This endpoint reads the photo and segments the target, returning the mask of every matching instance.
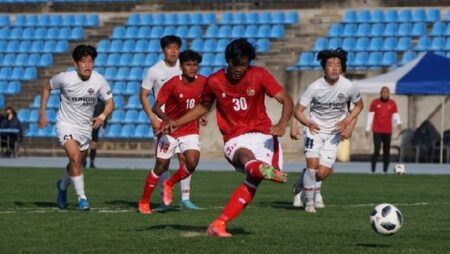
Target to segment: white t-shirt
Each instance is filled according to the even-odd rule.
[[[81,80],[76,71],[63,72],[53,77],[50,81],[51,89],[61,89],[61,100],[60,107],[57,118],[57,122],[76,126],[83,130],[92,130],[92,122],[94,109],[99,96],[103,97],[105,101],[112,98],[112,92],[109,85],[104,77],[95,71],[92,72],[90,79],[85,81]]]
[[[173,67],[167,65],[162,59],[161,61],[149,68],[142,82],[142,88],[149,90],[152,90],[152,93],[156,99],[159,91],[165,82],[169,81],[172,77],[183,74],[180,68],[179,59]]]
[[[330,134],[335,133],[336,123],[346,117],[348,113],[349,106],[357,102],[361,99],[360,96],[359,89],[349,80],[342,76],[340,76],[338,80],[334,85],[330,85],[323,77],[315,81],[309,86],[301,97],[299,101],[300,104],[305,107],[310,107],[309,119],[319,125],[321,133],[326,133]]]

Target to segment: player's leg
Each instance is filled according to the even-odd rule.
[[[381,135],[374,132],[373,134],[373,138],[374,150],[373,154],[371,158],[371,172],[374,173],[375,173],[376,169],[376,163],[377,163],[380,151],[382,138]]]
[[[320,164],[320,152],[324,146],[324,140],[320,134],[312,134],[307,127],[304,130],[304,149],[306,160],[306,169],[303,175],[303,188],[305,199],[305,212],[316,212],[314,202],[314,197],[316,185],[316,174]]]
[[[96,168],[95,163],[96,155],[97,145],[97,141],[95,141],[93,140],[90,145],[90,149],[89,153],[90,157],[90,168]]]
[[[303,180],[306,169],[305,167],[301,172],[299,177],[297,181],[294,184],[292,190],[294,195],[293,204],[294,207],[303,207],[304,205],[305,197],[303,189]]]
[[[390,151],[391,139],[391,135],[389,134],[383,134],[382,138],[383,146],[383,172],[386,174],[388,170],[390,159]]]
[[[190,191],[191,177],[190,175],[186,178],[181,180],[180,183],[181,197],[180,206],[184,208],[193,209],[198,209],[199,207],[192,202],[190,198]],[[186,159],[184,154],[180,152],[180,153],[176,154],[178,155],[179,166],[178,170],[183,170],[181,169],[185,168],[185,163]]]
[[[77,196],[79,203],[79,210],[89,210],[89,205],[85,192],[84,183],[84,177],[81,166],[82,160],[84,156],[85,151],[80,151],[80,146],[79,142],[74,139],[68,139],[64,145],[64,149],[69,160],[69,172],[70,180],[73,184],[75,192]]]
[[[70,178],[69,171],[70,163],[68,163],[65,168],[63,176],[61,179],[57,181],[56,186],[58,191],[57,198],[57,204],[60,209],[64,209],[67,208],[67,188],[70,184]]]

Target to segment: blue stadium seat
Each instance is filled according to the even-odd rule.
[[[56,46],[56,41],[54,40],[46,40],[44,44],[44,47],[42,51],[40,52],[44,52],[49,53],[55,52]]]
[[[19,52],[19,47],[20,45],[18,41],[16,40],[12,40],[14,41],[9,41],[6,48],[6,52],[14,53]]]
[[[71,33],[69,39],[72,40],[80,40],[84,38],[84,31],[82,27],[74,27],[73,29],[72,27]]]
[[[369,39],[366,37],[361,37],[363,38],[358,38],[356,42],[356,46],[354,50],[357,51],[367,51],[369,47]]]
[[[103,39],[105,40],[100,40],[97,44],[97,48],[96,48],[99,53],[102,52],[109,52],[110,44],[110,42],[111,41]]]
[[[427,13],[427,16],[426,21],[429,22],[437,22],[441,20],[440,15],[440,10],[435,8],[431,9],[429,9]]]
[[[285,20],[285,13],[281,11],[277,11],[275,12],[271,12],[271,24],[284,24]]]
[[[124,41],[122,45],[121,52],[127,53],[128,52],[132,52],[134,50],[135,46],[135,41],[131,39],[128,39]]]
[[[104,76],[108,81],[113,80],[116,75],[117,71],[118,70],[114,67],[107,67],[105,70]]]
[[[270,31],[271,29],[269,25],[260,25],[258,29],[257,38],[269,38],[270,35]]]
[[[329,39],[328,48],[333,49],[335,49],[339,47],[342,47],[342,39],[340,38],[331,38]]]
[[[167,25],[177,25],[178,23],[178,15],[175,13],[166,13],[165,16],[165,20],[164,24]]]
[[[399,11],[398,22],[411,22],[412,18],[412,14],[410,9],[403,9]]]
[[[59,29],[55,27],[51,27],[47,29],[46,33],[45,38],[48,39],[52,40],[60,38],[59,37]]]
[[[162,36],[171,35],[175,34],[176,31],[174,26],[165,26],[163,30]]]
[[[190,26],[188,30],[187,35],[185,37],[190,39],[201,38],[202,36],[202,31],[200,26],[194,25],[195,26]]]
[[[12,73],[10,79],[13,80],[23,80],[25,69],[22,67],[15,67],[12,69]]]
[[[144,26],[148,26],[153,25],[153,15],[150,13],[145,13],[141,15],[139,25]]]
[[[343,37],[352,37],[356,35],[356,25],[354,24],[345,24],[343,31],[344,32],[340,35]]]
[[[357,22],[360,23],[367,23],[371,21],[371,15],[369,10],[359,10],[357,14]]]
[[[245,29],[244,37],[247,38],[256,38],[257,36],[258,30],[258,26],[254,25],[248,25]]]
[[[245,29],[243,25],[236,25],[234,26],[233,26],[231,31],[231,35],[230,37],[236,38],[240,38],[244,36],[245,34]]]
[[[120,58],[118,64],[120,66],[129,66],[131,64],[132,60],[132,55],[129,53],[124,53],[120,55]]]
[[[61,53],[68,52],[69,50],[69,44],[67,40],[58,40],[56,44],[56,49],[53,51],[56,53]]]
[[[5,94],[12,95],[19,94],[21,91],[21,86],[20,82],[16,81],[10,81],[8,84],[7,91],[6,89]]]
[[[412,14],[412,22],[425,22],[426,20],[426,14],[425,9],[421,8],[418,8],[414,10]]]
[[[385,22],[390,23],[392,23],[397,22],[398,18],[398,13],[396,9],[388,9],[385,14]]]
[[[148,40],[142,39],[140,39],[136,41],[135,48],[131,51],[134,52],[138,52],[138,53],[142,52],[146,52],[149,46],[148,44]]]
[[[21,80],[33,80],[37,79],[37,71],[36,67],[26,67],[24,73],[23,78],[22,76]]]
[[[214,52],[216,50],[217,46],[217,41],[214,39],[208,39],[204,42],[203,47],[203,52]]]
[[[382,58],[382,53],[380,52],[371,52],[368,59],[367,66],[372,67],[379,66],[381,64]]]
[[[399,25],[397,32],[397,36],[410,36],[410,35],[412,31],[412,27],[411,23],[400,23],[400,27]]]
[[[227,25],[232,24],[233,20],[233,13],[231,12],[224,12],[222,15],[221,19],[220,24],[224,24]]]
[[[226,38],[231,37],[231,26],[227,25],[223,25],[219,27],[219,30],[217,36],[219,38]]]
[[[19,53],[21,54],[17,54],[15,60],[13,64],[15,66],[26,66],[28,62],[28,56],[27,54]]]
[[[112,40],[110,46],[109,50],[107,51],[111,52],[116,53],[121,51],[122,47],[122,40]]]
[[[0,70],[0,80],[9,80],[11,75],[12,70],[11,67],[7,66],[5,67],[1,67]]]
[[[121,126],[122,125],[114,123],[116,124],[113,124],[107,128],[106,137],[109,138],[118,138],[121,132]]]
[[[124,119],[121,121],[124,123],[132,123],[137,122],[138,117],[138,113],[137,110],[133,109],[131,109],[126,111]],[[131,97],[130,98],[131,100]]]
[[[356,23],[357,19],[357,14],[355,10],[348,10],[344,13],[343,22],[346,23]]]
[[[366,66],[368,61],[368,57],[369,57],[367,52],[359,52],[357,53],[356,54],[355,59],[353,63],[353,66],[358,67]]]
[[[380,23],[384,22],[385,18],[384,11],[379,9],[377,9],[373,11],[371,15],[371,19],[370,22],[373,23]]]
[[[429,49],[429,50],[434,51],[439,51],[443,49],[444,49],[445,45],[445,38],[443,37],[434,37],[431,42]]]
[[[174,34],[180,37],[181,38],[187,38],[188,36],[188,32],[189,30],[187,26],[185,25],[181,26],[176,27],[175,32]]]
[[[275,25],[271,27],[269,38],[277,38],[279,39],[284,38],[285,34],[285,30],[283,25]]]
[[[24,39],[29,40],[34,38],[34,31],[35,29],[30,27],[26,27],[28,28],[23,29],[21,37],[21,39]]]
[[[159,26],[154,26],[151,28],[150,37],[148,38],[159,39],[161,37],[162,37],[164,31],[163,27]]]
[[[31,14],[33,15],[27,15],[26,22],[25,26],[29,26],[31,27],[38,26],[38,20],[37,15]]]
[[[41,95],[36,95],[33,100],[33,101],[30,105],[31,108],[38,108],[40,107],[40,103]]]
[[[177,18],[177,23],[175,24],[180,25],[190,25],[191,23],[191,17],[189,13],[178,13]]]
[[[33,137],[37,136],[38,130],[39,132],[39,128],[37,124],[38,123],[31,123],[30,122],[29,127],[26,132],[25,136],[29,137]]]
[[[335,23],[331,25],[328,35],[330,37],[337,37],[341,36],[341,35],[343,32],[343,25],[340,23]]]
[[[141,104],[139,96],[135,95],[131,96],[130,96],[126,105],[125,104],[125,109],[137,109],[141,108]]]
[[[364,37],[369,36],[371,26],[367,23],[362,23],[358,25],[355,36],[358,37]]]
[[[261,38],[263,39],[258,39],[256,42],[256,51],[259,52],[264,53],[270,51],[270,41],[267,39]]]
[[[211,25],[207,27],[206,32],[204,36],[206,38],[216,38],[218,34],[219,30],[219,27],[216,25]]]
[[[416,54],[412,51],[408,51],[404,53],[402,59],[400,63],[400,65],[404,65],[408,63],[415,58],[416,58]]]
[[[203,66],[205,67],[201,67],[199,71],[200,74],[207,77],[212,74],[212,69],[211,67]]]
[[[198,12],[193,12],[195,13],[190,13],[190,23],[188,24],[195,25],[203,25],[203,17],[202,13]]]
[[[392,51],[396,50],[397,46],[397,39],[394,37],[388,37],[384,39],[383,46],[382,50],[385,51]]]
[[[132,67],[127,78],[127,80],[135,81],[139,81],[143,79],[143,69],[140,67]]]
[[[430,38],[423,36],[424,37],[420,37],[418,41],[416,46],[415,51],[419,51],[423,52],[427,51],[430,46],[431,42]]]
[[[2,94],[6,92],[8,85],[7,81],[0,81],[0,94]]]
[[[136,26],[129,26],[131,27],[127,27],[125,30],[124,38],[130,39],[137,38],[138,36],[138,27]]]
[[[135,132],[135,128],[133,124],[126,124],[122,127],[121,134],[120,132],[119,137],[124,138],[130,138],[134,136]]]
[[[347,51],[352,51],[355,47],[356,46],[356,42],[355,38],[350,37],[348,38],[344,38],[342,45],[342,48]],[[325,49],[328,47],[324,48]]]
[[[216,24],[216,14],[213,12],[207,12],[203,14],[203,23],[202,23],[203,25]]]
[[[379,37],[373,37],[375,38],[371,38],[369,45],[368,51],[380,51],[382,49],[383,45],[383,39]]]
[[[106,66],[114,66],[118,65],[120,59],[120,55],[117,53],[111,53],[113,54],[109,54],[108,57],[106,61]]]
[[[3,60],[1,65],[4,66],[12,66],[15,61],[15,54],[13,53],[8,53],[4,55]]]
[[[140,110],[138,114],[137,123],[148,123],[150,122],[148,117],[144,110]]]
[[[119,96],[121,95],[117,96],[114,96],[113,99],[115,106],[116,109],[120,109],[124,107],[124,100],[123,96]]]
[[[166,24],[165,19],[165,15],[162,13],[157,13],[153,14],[152,20],[152,24],[155,25],[164,25]]]
[[[51,123],[55,123],[56,121],[57,115],[55,110],[53,109],[47,109],[46,112],[47,117],[49,122]]]
[[[245,24],[258,24],[259,20],[259,16],[257,12],[248,12],[250,13],[246,13],[245,20]]]
[[[56,26],[59,27],[63,23],[63,19],[61,15],[50,15],[50,24],[48,25],[52,26]]]
[[[75,26],[75,19],[74,15],[64,15],[63,18],[62,26]]]
[[[128,78],[130,69],[127,67],[119,67],[117,72],[115,76],[114,76],[112,80],[126,80]]]
[[[10,24],[10,20],[8,15],[3,15],[5,14],[1,15],[0,16],[0,27],[7,26],[11,25]]]
[[[285,20],[284,24],[290,24],[288,25],[298,24],[300,20],[300,16],[298,12],[296,11],[288,11],[285,16]]]
[[[214,63],[213,61],[212,65],[217,67],[221,67],[226,65],[226,62],[225,57],[223,53],[217,53],[214,58]]]
[[[98,53],[97,58],[95,60],[95,66],[99,67],[106,66],[107,66],[107,58],[108,58],[107,54],[103,53]]]
[[[446,27],[445,23],[441,22],[435,22],[433,25],[432,30],[430,34],[432,36],[443,36],[445,32],[446,28]]]
[[[234,12],[232,16],[232,20],[231,24],[234,25],[241,25],[245,24],[246,20],[246,14],[242,12]]]
[[[203,53],[202,59],[203,57],[202,61],[201,66],[212,66],[212,65],[214,61],[214,54],[210,53],[205,53],[204,55]],[[210,52],[212,52],[211,50]]]
[[[131,66],[142,66],[144,64],[145,60],[145,54],[141,53],[136,53],[138,54],[134,54],[130,63],[128,64]]]
[[[53,95],[50,95],[47,103],[47,107],[50,108],[59,108],[60,102],[60,96],[55,94],[51,94]]]
[[[38,67],[47,67],[52,65],[53,63],[53,58],[52,54],[42,54],[39,59],[39,62],[37,64]],[[32,61],[31,55],[30,54],[28,65],[32,65],[33,66],[31,61]]]
[[[397,56],[396,52],[385,52],[383,55],[382,61],[381,62],[381,66],[388,67],[390,67],[396,64],[397,62]]]
[[[448,9],[447,14],[445,18],[445,21],[450,22],[450,10],[449,11]]]
[[[219,52],[224,52],[227,45],[228,45],[229,41],[228,39],[219,39],[217,42],[216,48],[215,48],[214,52],[218,53]]]
[[[10,30],[9,39],[21,39],[22,37],[23,29],[20,27],[14,27]]]
[[[126,90],[126,85],[125,81],[118,81],[113,83],[115,84],[112,87],[112,91],[114,95],[119,95],[124,94],[125,88]]]
[[[1,42],[5,43],[5,41],[2,41],[10,38],[9,37],[10,32],[8,27],[5,27],[1,28],[0,26],[0,40],[2,40]]]
[[[89,24],[87,22],[87,17],[85,15],[81,14],[78,14],[74,16],[74,26],[89,26]]]
[[[147,54],[145,58],[144,65],[147,66],[151,66],[157,62],[158,60],[158,55],[153,53],[149,53],[151,54]]]
[[[411,37],[402,37],[400,38],[399,38],[396,50],[399,51],[404,51],[411,50],[412,48],[412,42]]]
[[[386,24],[383,34],[383,36],[389,37],[392,36],[396,36],[397,34],[398,27],[396,23],[390,23]]]
[[[20,121],[20,122],[25,123],[27,123],[30,115],[30,110],[26,108],[24,108],[20,109],[17,113],[17,116]]]
[[[311,67],[314,61],[314,54],[311,52],[302,52],[299,57],[299,59],[296,65],[297,66],[302,69]]]
[[[130,83],[129,81],[126,87],[125,94],[128,95],[139,94],[140,89],[140,85],[139,83],[135,81],[131,81]]]
[[[314,46],[313,51],[317,51],[316,52],[320,51],[324,49],[328,49],[328,39],[323,37],[318,37],[315,42]]]
[[[137,38],[144,39],[150,38],[151,32],[151,31],[150,27],[146,26],[142,27],[139,27],[137,35]]]
[[[198,39],[194,39],[191,43],[190,48],[191,49],[197,52],[203,52],[203,47],[204,43],[202,39],[200,38],[196,38]]]
[[[127,23],[125,24],[135,26],[139,25],[141,21],[140,18],[140,14],[138,13],[132,13],[128,16]]]
[[[411,33],[411,36],[417,37],[424,36],[427,32],[427,28],[425,23],[421,22],[422,23],[414,23]]]
[[[138,124],[136,128],[133,137],[136,138],[143,138],[149,135],[150,131],[148,124]]]

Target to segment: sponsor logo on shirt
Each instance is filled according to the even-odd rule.
[[[113,91],[109,90],[105,93],[108,95],[112,94],[112,92]]]

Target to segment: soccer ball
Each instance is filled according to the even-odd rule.
[[[398,208],[391,204],[385,203],[375,206],[370,215],[370,222],[373,229],[376,233],[387,236],[393,235],[401,229],[403,222],[403,217],[401,213]]]
[[[394,168],[394,171],[395,173],[401,175],[399,174],[404,174],[405,172],[405,165],[403,164],[396,164]]]

